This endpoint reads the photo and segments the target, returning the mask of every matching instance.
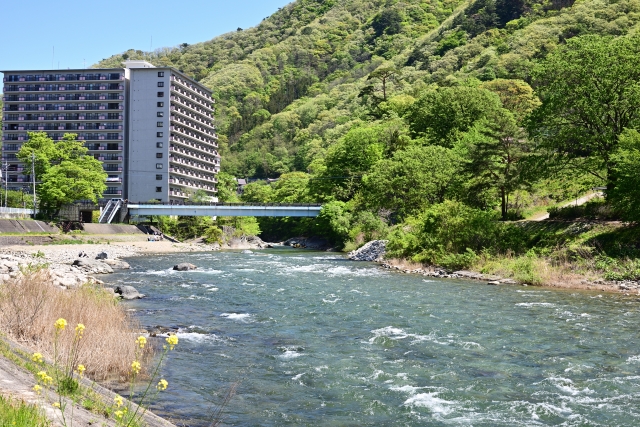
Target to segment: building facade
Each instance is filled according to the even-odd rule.
[[[4,71],[3,140],[2,148],[3,176],[10,190],[27,189],[32,179],[30,165],[24,165],[17,160],[17,152],[28,138],[27,131],[44,131],[55,141],[59,140],[67,133],[75,133],[95,158],[101,161],[107,174],[104,198],[124,198],[138,202],[153,200],[165,202],[181,202],[198,190],[204,190],[212,201],[216,200],[216,176],[220,167],[220,158],[217,151],[217,137],[213,123],[213,100],[208,89],[171,68],[156,68],[143,61],[127,61],[124,68],[104,69],[21,71]]]

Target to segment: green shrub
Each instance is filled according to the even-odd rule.
[[[23,400],[16,400],[6,397],[0,395],[0,425],[3,426],[28,427],[46,427],[51,425],[50,421],[47,419],[42,410],[35,406],[26,404]]]

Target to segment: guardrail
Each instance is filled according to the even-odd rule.
[[[0,207],[0,213],[22,214],[30,215],[33,214],[33,209],[14,208],[6,207]]]

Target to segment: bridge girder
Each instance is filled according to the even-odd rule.
[[[321,206],[244,206],[222,205],[159,205],[129,204],[127,207],[131,216],[150,216],[154,215],[173,216],[243,216],[266,217],[316,217],[321,210]]]

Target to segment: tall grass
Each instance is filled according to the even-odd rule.
[[[0,285],[0,330],[13,339],[43,353],[49,360],[53,360],[54,324],[57,319],[64,318],[72,325],[82,323],[87,327],[79,348],[78,361],[86,366],[86,374],[96,380],[116,379],[124,380],[129,376],[131,361],[136,359],[136,344],[133,338],[138,328],[122,307],[115,301],[112,295],[97,287],[87,285],[74,290],[61,290],[51,285],[51,279],[46,269],[26,274],[19,278]],[[73,333],[59,339],[57,352],[64,357],[72,348]]]
[[[23,427],[47,427],[51,425],[50,421],[46,417],[41,409],[33,405],[30,405],[21,400],[13,399],[9,397],[0,396],[0,426]]]

